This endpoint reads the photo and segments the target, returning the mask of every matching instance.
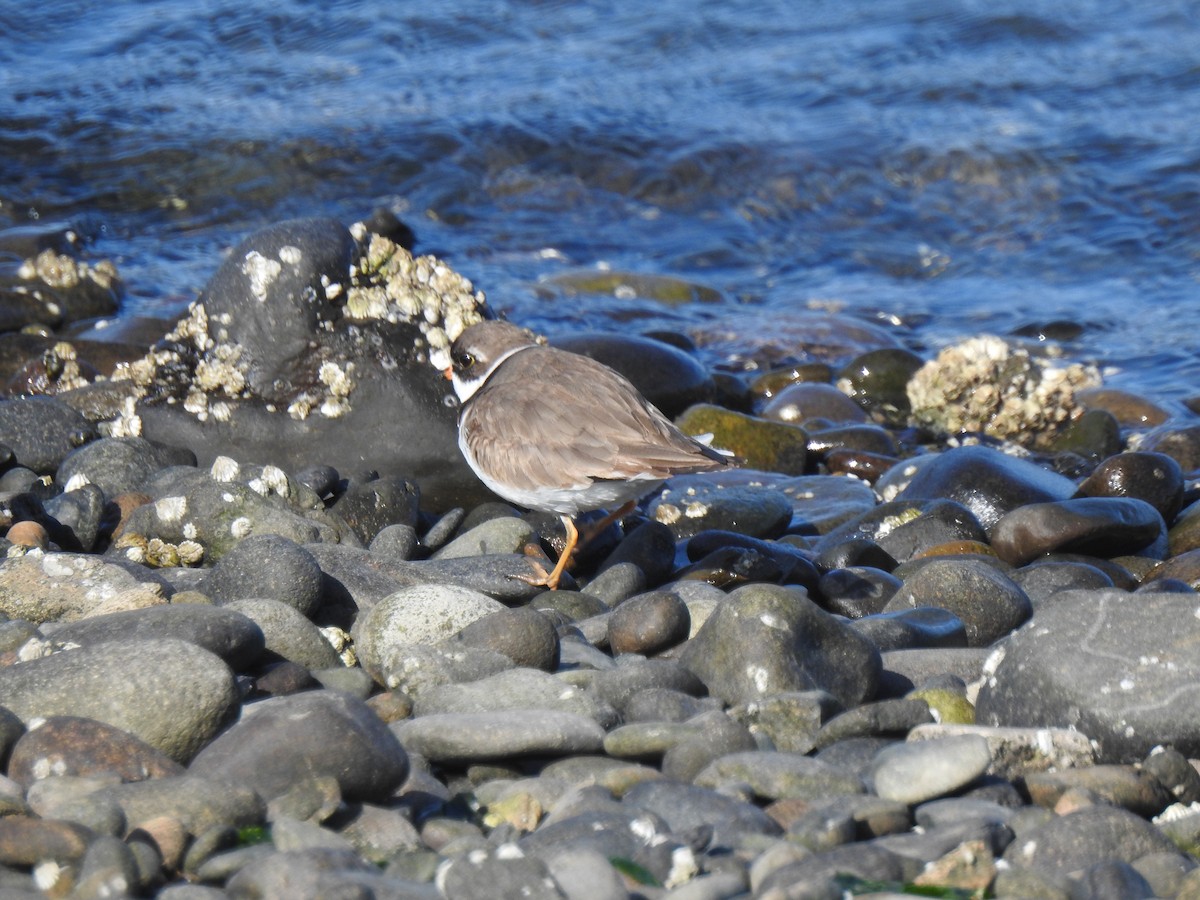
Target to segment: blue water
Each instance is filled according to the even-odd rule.
[[[1200,392],[1200,7],[1190,2],[773,2],[673,0],[581,3],[532,0],[401,2],[114,0],[105,4],[0,1],[0,225],[66,221],[91,238],[90,254],[115,259],[128,287],[127,313],[165,313],[200,289],[227,247],[260,225],[291,216],[325,214],[352,221],[383,204],[416,228],[421,249],[444,257],[513,317],[553,332],[588,327],[699,329],[714,320],[748,332],[770,330],[809,306],[830,307],[879,324],[921,352],[981,332],[1002,333],[1065,319],[1083,327],[1066,352],[1104,366],[1109,382],[1168,402]],[[673,306],[626,295],[564,296],[546,287],[556,275],[599,267],[679,278],[720,291],[721,302]]]

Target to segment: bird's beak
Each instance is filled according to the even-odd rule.
[[[453,367],[448,365],[443,371],[444,378],[449,381],[453,379]]]

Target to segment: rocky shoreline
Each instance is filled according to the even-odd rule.
[[[559,343],[617,366],[689,432],[708,433],[747,462],[740,470],[675,479],[582,550],[566,589],[549,593],[520,580],[563,538],[556,517],[524,514],[489,497],[458,456],[440,355],[463,325],[490,314],[481,294],[438,259],[413,256],[401,225],[380,219],[349,229],[324,219],[280,223],[236,247],[186,314],[142,344],[65,321],[97,314],[95,302],[68,303],[48,257],[23,271],[0,343],[10,399],[0,402],[4,556],[0,571],[0,896],[489,898],[818,898],[928,891],[945,897],[1200,897],[1200,658],[1199,427],[1143,399],[1103,388],[1096,372],[1011,341],[979,338],[924,360],[883,334],[827,316],[820,327],[856,343],[853,353],[804,348],[753,373],[703,367],[685,336],[580,336]],[[0,237],[34,254],[45,234]]]

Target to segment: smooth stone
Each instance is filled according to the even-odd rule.
[[[710,404],[698,404],[687,409],[677,420],[677,424],[685,433],[693,435],[712,434],[712,446],[732,451],[747,467],[789,475],[803,476],[807,463],[808,434],[796,425],[772,421]]]
[[[439,548],[433,556],[437,559],[484,556],[494,554],[510,554],[520,552],[525,545],[536,539],[536,533],[527,520],[513,516],[504,516],[487,520],[473,527]]]
[[[568,900],[626,900],[628,894],[622,877],[606,857],[597,852],[584,850],[565,850],[558,853],[548,850],[541,855],[553,880]]]
[[[807,429],[809,434],[808,451],[823,458],[835,453],[851,451],[885,457],[895,457],[899,451],[894,439],[888,431],[876,425],[867,424],[844,425],[828,427],[816,427],[814,423],[810,423]]]
[[[634,528],[598,566],[596,581],[609,569],[631,565],[643,573],[645,586],[656,586],[667,580],[673,570],[676,552],[676,541],[671,529],[661,522],[647,521]]]
[[[332,506],[331,511],[342,518],[354,531],[359,540],[365,545],[369,544],[383,528],[393,525],[406,525],[413,528],[417,524],[420,490],[415,483],[400,477],[383,476],[362,480],[351,480]]]
[[[732,784],[747,784],[757,797],[767,800],[786,798],[802,798],[812,800],[840,795],[864,793],[865,787],[856,775],[825,762],[805,755],[780,752],[752,751],[735,753],[718,758],[695,777],[694,781],[698,786],[716,789]]]
[[[1013,581],[989,565],[968,558],[964,559],[933,559],[913,573],[885,606],[885,613],[932,606],[945,609],[959,618],[965,624],[968,647],[983,647],[1010,633],[1031,617],[1032,611],[1030,600]]]
[[[470,624],[490,614],[504,610],[506,606],[486,595],[463,587],[436,584],[402,588],[381,600],[355,622],[353,633],[361,664],[378,682],[388,659],[396,654],[397,649],[408,645],[435,644],[452,636]]]
[[[686,549],[689,560],[700,561],[710,557],[713,552],[734,548],[752,551],[775,565],[779,571],[779,579],[787,583],[800,584],[811,590],[816,588],[819,578],[816,568],[807,556],[797,548],[775,541],[769,541],[725,531],[704,531],[687,540]]]
[[[394,725],[393,730],[405,749],[433,762],[449,764],[537,755],[557,756],[579,753],[591,753],[602,749],[604,730],[594,719],[574,713],[546,710],[507,710],[502,712],[449,713],[424,716]]]
[[[1157,744],[1169,744],[1190,756],[1200,754],[1200,709],[1196,692],[1197,664],[1190,648],[1200,637],[1194,595],[1146,592],[1135,595],[1111,590],[1066,592],[1000,647],[977,700],[977,717],[981,724],[1029,727],[1068,722],[1097,743],[1099,762],[1137,762]]]
[[[336,778],[345,799],[380,802],[405,780],[410,766],[406,754],[387,727],[363,701],[331,691],[316,691],[265,700],[245,708],[239,722],[202,750],[188,769],[192,774],[223,779],[251,787],[267,800],[288,790],[301,777],[328,775]]]
[[[637,335],[593,332],[555,337],[551,342],[553,346],[592,358],[612,368],[635,385],[643,396],[670,418],[674,419],[694,404],[712,401],[715,391],[711,376],[695,356],[665,342]]]
[[[312,616],[320,606],[322,599],[322,572],[318,561],[307,549],[284,537],[271,534],[255,534],[244,539],[218,560],[201,585],[201,591],[218,603],[253,598],[270,598],[293,607],[306,616]]]
[[[695,697],[703,696],[706,692],[704,682],[680,661],[662,659],[646,660],[631,655],[617,660],[615,666],[598,672],[590,683],[590,689],[623,714],[627,704],[640,692],[650,689],[670,689]]]
[[[909,732],[908,740],[912,742],[925,740],[936,741],[946,737],[967,735],[980,737],[988,743],[992,761],[990,771],[1000,777],[1014,782],[1032,773],[1079,768],[1083,770],[1096,764],[1095,751],[1086,735],[1068,728],[1054,727],[1000,727],[972,724],[940,723],[916,726]]]
[[[1174,851],[1174,845],[1161,831],[1141,817],[1116,807],[1099,805],[1083,808],[1059,817],[1028,834],[1022,835],[1010,845],[1003,857],[1006,862],[1053,876],[1063,876],[1099,863],[1110,861],[1132,862],[1147,854]]]
[[[118,598],[133,605],[143,606],[163,602],[170,592],[165,582],[147,568],[91,555],[50,552],[29,554],[0,561],[0,614],[36,623],[53,622],[68,622],[111,609]]]
[[[661,765],[662,774],[669,779],[686,782],[692,780],[713,761],[732,753],[751,751],[758,748],[756,740],[747,727],[722,712],[704,713],[687,723],[696,727],[695,732],[681,734],[679,739],[665,749]]]
[[[713,529],[731,531],[756,537],[768,538],[780,535],[792,519],[792,503],[784,493],[769,487],[726,485],[700,475],[685,475],[670,479],[648,506],[647,513],[652,519],[668,526],[676,538],[690,537],[702,531]]]
[[[1135,428],[1155,427],[1166,422],[1171,415],[1166,409],[1137,394],[1110,387],[1086,388],[1076,392],[1076,400],[1089,409],[1103,409],[1112,414],[1121,424]]]
[[[614,608],[633,596],[646,592],[647,580],[643,571],[632,562],[623,562],[611,566],[607,566],[585,585],[584,590],[589,594],[600,599],[607,608]]]
[[[0,443],[9,448],[19,464],[40,474],[53,474],[72,451],[99,437],[95,424],[58,398],[42,396],[33,396],[0,401]]]
[[[1189,804],[1200,801],[1200,774],[1191,765],[1187,758],[1173,747],[1164,747],[1160,746],[1153,749],[1142,763],[1142,770],[1153,775],[1165,786],[1180,803]]]
[[[529,581],[542,574],[537,561],[522,553],[518,554],[494,554],[482,557],[467,557],[418,561],[409,565],[424,581],[458,586],[514,605],[525,603],[545,589]]]
[[[667,722],[683,722],[702,713],[721,709],[722,703],[714,698],[692,696],[683,692],[666,688],[647,688],[634,693],[625,703],[622,719],[627,724],[642,722],[656,723]]]
[[[412,526],[401,524],[387,525],[377,533],[368,546],[368,550],[373,555],[391,561],[401,562],[410,560],[414,555],[419,544],[419,540],[416,529]]]
[[[166,466],[176,464],[189,464],[180,455],[181,451],[157,446],[139,437],[104,437],[72,451],[63,460],[56,477],[59,482],[66,485],[74,478],[80,477],[100,488],[106,497],[139,490],[146,479],[156,471]],[[194,465],[194,456],[189,461]]]
[[[1165,424],[1153,429],[1144,435],[1139,445],[1139,450],[1145,452],[1160,453],[1174,459],[1184,473],[1193,472],[1200,467],[1200,425],[1172,425],[1169,420]]]
[[[1146,591],[1165,592],[1170,591],[1181,592],[1181,585],[1189,587],[1193,592],[1200,588],[1200,548],[1178,554],[1156,565],[1142,577],[1142,587],[1138,588],[1139,593]]]
[[[794,424],[802,424],[811,419],[823,419],[840,423],[861,423],[867,421],[867,415],[861,406],[833,385],[819,382],[798,382],[785,387],[766,403],[760,412],[764,419]]]
[[[613,654],[632,653],[651,655],[687,640],[691,623],[689,611],[683,600],[674,594],[660,591],[634,597],[620,604],[608,619],[607,633],[609,646]]]
[[[718,606],[697,635],[684,646],[679,659],[706,684],[711,694],[731,703],[747,702],[783,691],[825,689],[848,708],[875,694],[882,663],[874,646],[850,627],[819,608],[801,590],[765,585],[748,585],[735,590]]]
[[[95,547],[106,513],[106,499],[101,489],[92,484],[85,484],[77,488],[48,499],[44,505],[46,515],[52,519],[51,534],[55,542],[62,548],[74,551],[91,552]],[[7,537],[16,543],[14,532],[11,528]]]
[[[1057,551],[1075,552],[1103,557],[1134,553],[1145,548],[1166,531],[1162,516],[1147,502],[1132,498],[1087,497],[1047,503],[1031,504],[1005,514],[991,529],[991,544],[1000,558],[1014,565],[1022,565],[1037,557]]]
[[[365,897],[391,897],[400,900],[436,900],[438,893],[433,886],[387,876],[351,850],[331,847],[311,847],[299,850],[256,853],[227,878],[226,893],[234,897],[286,897],[305,900],[336,896]],[[201,870],[197,876],[216,879],[217,872]]]
[[[919,866],[880,846],[856,843],[807,856],[799,861],[781,866],[765,876],[757,887],[756,897],[802,897],[817,900],[835,900],[842,897],[844,892],[842,885],[847,877],[862,879],[868,882],[903,882],[916,876]]]
[[[984,529],[990,530],[1004,514],[1027,504],[1065,500],[1074,495],[1076,489],[1073,481],[1027,460],[1016,458],[982,446],[971,446],[952,449],[937,455],[917,468],[911,479],[894,499],[909,501],[948,499],[962,504],[970,510]],[[913,461],[905,460],[900,466],[911,466]]]
[[[1143,500],[1153,506],[1168,524],[1180,510],[1184,491],[1183,473],[1175,460],[1164,454],[1134,451],[1116,454],[1105,459],[1079,486],[1078,495],[1082,497],[1125,497]]]
[[[753,735],[766,735],[776,750],[798,753],[807,753],[814,749],[816,736],[825,721],[841,710],[837,701],[826,692],[817,690],[786,692],[768,696],[749,703],[737,705],[731,708],[730,715],[747,726]]]
[[[701,786],[666,780],[644,782],[630,789],[622,798],[622,804],[630,809],[643,810],[660,817],[674,834],[685,834],[705,828],[712,828],[712,846],[738,846],[743,836],[752,835],[771,836],[779,834],[779,826],[757,805]]]
[[[1126,809],[1146,819],[1155,817],[1176,800],[1170,791],[1153,775],[1129,765],[1098,765],[1080,769],[1026,774],[1023,781],[1033,803],[1052,810],[1065,793],[1074,790],[1085,791],[1112,805]]]
[[[317,627],[296,608],[279,600],[260,598],[249,598],[228,603],[222,608],[234,610],[252,620],[264,634],[266,652],[295,663],[307,669],[328,669],[342,664],[338,653]]]
[[[512,660],[514,665],[552,672],[557,669],[560,657],[560,640],[550,616],[530,607],[519,607],[514,609],[505,609],[490,613],[470,623],[447,640],[447,644],[479,648],[500,653]]]
[[[1114,587],[1112,578],[1099,568],[1080,562],[1046,561],[1032,563],[1011,572],[1009,576],[1027,595],[1035,612],[1043,606],[1053,601],[1054,596],[1065,590],[1078,589],[1101,589]]]
[[[855,357],[838,372],[835,379],[836,387],[870,415],[890,425],[905,425],[911,408],[906,389],[908,381],[925,362],[909,350],[898,348],[879,348],[865,352]]]
[[[846,566],[827,571],[818,581],[818,593],[823,607],[833,613],[855,619],[882,612],[888,602],[902,584],[900,579],[881,569],[868,566]]]
[[[867,703],[844,712],[829,719],[813,737],[813,747],[819,750],[841,741],[861,737],[904,737],[913,727],[934,721],[928,704],[921,700],[900,698]]]
[[[968,685],[979,681],[983,678],[984,666],[990,654],[989,648],[918,648],[882,652],[884,682],[895,684],[899,688],[898,693],[903,694],[932,679],[952,675]]]
[[[430,688],[420,694],[415,703],[413,712],[416,717],[455,713],[477,713],[507,710],[550,710],[586,716],[605,728],[611,728],[618,720],[616,710],[591,692],[574,687],[554,675],[528,668],[515,668],[465,684],[448,684]]]
[[[130,733],[179,762],[187,761],[212,738],[237,708],[238,696],[232,671],[219,657],[193,644],[172,637],[113,641],[54,654],[16,666],[0,667],[0,692],[6,707],[27,723],[32,719],[63,715],[93,718]]]
[[[317,561],[322,573],[323,617],[327,616],[336,608],[340,608],[347,617],[344,627],[349,627],[358,613],[370,610],[386,597],[405,587],[426,583],[426,579],[420,576],[405,563],[402,568],[361,548],[336,544],[311,543],[303,546]]]
[[[261,797],[251,789],[222,779],[212,779],[189,774],[114,785],[100,789],[92,796],[118,804],[131,827],[160,816],[169,816],[179,821],[190,835],[200,835],[214,828],[239,828],[260,825],[265,821],[266,805]]]
[[[875,793],[883,798],[912,805],[924,802],[958,791],[983,775],[991,764],[992,758],[987,741],[977,735],[962,735],[941,740],[899,744],[880,751],[872,765],[871,778]]]
[[[378,666],[372,665],[368,671],[378,684],[390,691],[402,692],[412,697],[418,697],[425,691],[440,685],[474,682],[515,667],[512,658],[493,650],[445,642],[435,646],[420,644],[408,645],[398,644],[391,647]]]
[[[116,640],[141,640],[170,638],[186,641],[217,655],[236,671],[242,671],[254,664],[262,654],[265,644],[264,633],[254,620],[235,609],[225,609],[198,604],[182,603],[163,605],[93,616],[54,627],[49,633],[53,641],[87,647]]]
[[[181,765],[154,747],[130,733],[94,719],[71,716],[52,716],[42,720],[15,742],[7,763],[8,776],[27,788],[36,781],[50,777],[114,774],[126,782],[180,775],[184,770]]]
[[[969,645],[965,625],[960,618],[947,610],[937,607],[918,607],[912,609],[869,615],[853,620],[852,627],[870,640],[881,652],[922,647],[963,647]]]
[[[49,860],[62,865],[74,863],[82,859],[95,836],[90,829],[72,822],[47,820],[21,815],[0,817],[0,863],[7,867],[21,867],[27,869]],[[31,892],[29,896],[45,896]]]
[[[439,869],[440,894],[446,897],[519,897],[531,900],[562,900],[563,895],[552,878],[545,862],[533,856],[502,856],[489,853],[463,855],[453,859],[443,868]]]
[[[986,537],[981,526],[972,513],[960,503],[944,500],[918,501],[897,500],[878,505],[846,521],[819,539],[815,548],[823,560],[840,545],[854,541],[870,541],[891,560],[902,561],[910,559],[926,550],[951,541],[984,541]]]

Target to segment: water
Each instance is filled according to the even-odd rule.
[[[0,0],[0,225],[67,221],[91,239],[90,254],[115,259],[128,287],[127,313],[165,314],[201,288],[227,247],[258,226],[287,217],[325,213],[352,222],[384,204],[416,228],[420,250],[443,256],[512,317],[551,332],[585,327],[689,329],[714,319],[749,332],[768,331],[809,306],[830,306],[883,325],[921,352],[981,332],[1004,333],[1065,319],[1083,327],[1067,354],[1103,365],[1109,383],[1171,402],[1197,393],[1200,254],[1200,14],[1191,2],[822,2],[660,0],[656,3],[450,0],[433,3],[174,0],[22,3]],[[600,267],[683,279],[720,291],[720,301],[672,306],[624,294],[565,297],[545,287],[556,275]]]

